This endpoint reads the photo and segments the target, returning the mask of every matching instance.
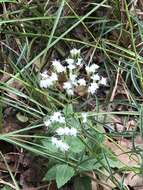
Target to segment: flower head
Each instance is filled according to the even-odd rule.
[[[51,140],[53,145],[54,145],[63,152],[68,151],[69,147],[70,146],[66,143],[62,142],[62,140],[58,140],[58,139],[54,137],[53,136]]]
[[[70,64],[74,64],[74,59],[70,58],[68,58],[65,60],[70,66]]]
[[[82,66],[82,58],[78,58],[76,64],[78,66]]]
[[[61,141],[63,140],[58,140],[57,138],[53,137],[52,136],[52,140],[51,140],[53,145],[54,145],[59,149],[64,152],[67,151],[68,151],[69,147],[69,145],[63,142]]]
[[[51,121],[54,122],[63,123],[64,125],[65,121],[65,117],[62,116],[61,112],[54,112],[52,116],[50,118]]]
[[[51,62],[53,63],[52,64],[57,73],[61,73],[65,71],[66,69],[60,62],[59,60],[55,60]]]
[[[81,86],[86,86],[86,82],[85,79],[81,78],[83,79],[80,79],[76,82]]]
[[[46,78],[48,79],[44,79],[40,80],[40,84],[39,84],[41,88],[47,88],[51,86],[52,84],[53,86],[53,80],[52,82],[50,78]]]
[[[66,90],[72,89],[72,83],[69,81],[65,82],[64,81],[63,88]]]
[[[100,79],[100,77],[98,73],[93,75],[92,74],[91,79],[94,81],[99,81]]]
[[[95,72],[99,67],[99,66],[95,64],[91,64],[93,65],[87,66],[85,67],[86,71],[88,74],[92,73],[96,73]]]
[[[70,73],[69,76],[70,82],[71,80],[72,85],[75,85],[76,87],[77,83],[77,79],[76,81],[77,75]]]
[[[88,88],[88,92],[92,94],[93,95],[99,87],[99,85],[95,82],[93,82],[93,84],[92,82]]]
[[[51,81],[53,81],[53,82],[58,80],[58,77],[56,73],[52,72],[51,76],[50,77]]]
[[[68,136],[77,136],[77,130],[74,128],[69,128],[67,127],[63,128],[61,127],[57,129],[56,132],[59,136],[65,135]]]
[[[73,64],[70,64],[66,67],[70,70],[72,70],[76,68],[77,67]]]
[[[41,88],[47,88],[53,85],[54,82],[58,80],[58,78],[57,74],[52,72],[51,76],[46,73],[48,72],[43,72],[45,73],[41,73],[42,80],[41,78],[40,83],[41,84],[39,84]]]
[[[66,91],[69,96],[73,96],[74,94],[74,90],[72,89],[70,89]]]
[[[66,81],[68,82],[64,82],[63,87],[66,91],[68,95],[73,96],[74,95],[73,84],[72,83],[74,82],[70,81]]]
[[[44,122],[44,124],[47,128],[51,123],[51,120],[50,119],[46,119]]]
[[[104,85],[106,86],[107,84],[107,79],[103,77],[102,77],[100,81],[99,80],[99,84]]]
[[[48,78],[48,73],[47,75],[48,71],[46,69],[44,72],[40,73],[41,78],[44,79]]]
[[[70,50],[70,53],[72,57],[76,57],[74,56],[80,55],[80,49],[72,48],[74,49]]]
[[[75,128],[71,128],[70,131],[70,136],[72,136],[76,137],[77,135],[77,129]]]

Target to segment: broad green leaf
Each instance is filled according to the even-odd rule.
[[[68,104],[67,106],[66,104],[63,111],[66,116],[70,116],[68,115],[73,114],[73,108],[72,104]]]
[[[47,140],[42,140],[42,143],[44,147],[46,147],[47,150],[51,152],[57,152],[59,150],[56,148],[57,147],[53,145],[51,141]]]
[[[125,165],[121,162],[115,157],[109,158],[108,156],[108,164],[107,161],[106,162],[105,158],[101,161],[105,164],[103,165],[107,165],[107,167],[109,162],[110,168],[116,168],[120,169],[124,167]]]
[[[68,137],[67,142],[70,146],[70,151],[74,153],[78,153],[83,151],[85,148],[85,146],[81,140],[77,137]]]
[[[61,164],[63,165],[59,165],[57,166],[56,179],[57,187],[60,188],[61,187],[65,184],[73,177],[75,172],[74,173],[74,169],[66,164]]]
[[[48,170],[48,171],[45,176],[43,180],[46,181],[46,180],[49,181],[57,179],[56,178],[57,165],[54,166]]]
[[[86,176],[87,177],[77,177],[74,182],[74,189],[77,190],[92,190],[91,179],[90,178]]]
[[[91,171],[95,169],[99,169],[100,166],[101,168],[101,164],[96,160],[98,159],[92,158],[93,159],[88,159],[82,162],[79,166],[80,173],[82,171]]]

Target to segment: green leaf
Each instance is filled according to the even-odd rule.
[[[77,190],[92,190],[91,179],[90,178],[86,176],[87,177],[79,177],[75,179],[74,184],[74,189]]]
[[[45,181],[49,181],[57,179],[56,178],[57,165],[54,166],[48,170],[48,171],[45,176],[43,180]]]
[[[82,152],[85,148],[85,146],[82,142],[78,137],[72,137],[72,139],[70,138],[68,138],[66,142],[70,145],[70,148],[71,152],[76,153]]]
[[[68,115],[73,114],[73,108],[72,104],[68,104],[67,106],[66,104],[63,111],[66,116],[70,116]]]
[[[74,173],[74,169],[66,164],[61,164],[63,165],[59,165],[57,166],[56,179],[57,187],[60,188],[61,187],[65,184],[73,177],[75,172]]]
[[[99,169],[101,167],[101,163],[100,165],[99,161],[96,160],[98,159],[92,158],[90,159],[88,159],[84,161],[79,165],[80,171],[80,172],[83,171],[91,171],[95,169]]]
[[[42,143],[44,147],[46,147],[47,150],[51,152],[58,152],[58,150],[56,146],[52,144],[52,142],[48,140],[42,140]]]
[[[8,186],[4,186],[4,187],[0,189],[2,190],[12,190],[12,188]]]

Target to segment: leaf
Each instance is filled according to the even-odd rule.
[[[49,181],[57,179],[56,178],[57,165],[54,166],[48,170],[48,171],[45,176],[43,180],[45,181]]]
[[[77,190],[92,190],[91,180],[90,177],[86,177],[88,176],[84,177],[79,177],[75,179],[74,184],[74,189]]]
[[[65,106],[63,111],[66,116],[70,116],[68,115],[73,114],[73,108],[72,104],[69,104]]]
[[[24,114],[23,116],[20,112],[16,114],[17,119],[21,122],[24,123],[26,123],[28,120],[28,116],[27,118]]]
[[[61,164],[63,165],[59,165],[57,166],[56,179],[57,187],[60,188],[61,187],[65,184],[73,177],[75,172],[74,173],[74,169],[66,164]]]
[[[80,172],[85,171],[91,171],[95,169],[100,169],[98,168],[102,166],[101,165],[98,160],[97,162],[97,159],[93,158],[92,158],[90,159],[86,159],[88,160],[82,161],[83,162],[79,165],[80,171]]]
[[[85,146],[82,142],[78,137],[72,137],[72,141],[71,138],[68,138],[67,142],[70,146],[70,150],[74,153],[78,153],[83,151],[85,148]]]
[[[12,190],[12,188],[8,186],[4,186],[1,190]]]
[[[42,143],[44,147],[46,147],[47,150],[53,152],[57,152],[58,150],[56,146],[51,143],[53,142],[46,140],[42,140]]]

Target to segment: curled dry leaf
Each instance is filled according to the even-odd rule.
[[[105,141],[106,146],[112,150],[115,155],[116,155],[119,160],[120,161],[124,164],[129,167],[134,167],[138,165],[139,163],[140,158],[135,155],[128,154],[127,152],[131,151],[131,149],[132,143],[128,140],[123,139],[115,143],[107,141]]]
[[[130,186],[131,187],[135,189],[133,190],[143,190],[143,177],[142,176],[138,174],[136,175],[132,172],[130,173],[129,173],[125,179],[125,181],[124,181],[126,185]]]

